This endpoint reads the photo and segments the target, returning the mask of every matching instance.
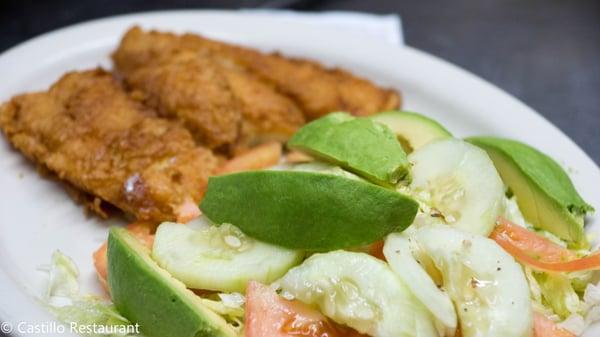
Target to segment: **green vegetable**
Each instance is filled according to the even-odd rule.
[[[388,127],[395,133],[406,152],[409,153],[420,148],[429,143],[440,139],[451,138],[452,134],[439,123],[432,119],[417,113],[405,111],[386,111],[370,116],[371,119]]]
[[[573,313],[577,313],[581,309],[580,304],[580,300],[577,294],[573,288],[569,279],[567,276],[559,273],[544,273],[532,272],[537,281],[541,291],[542,298],[542,302],[552,308],[553,312],[560,316],[564,320]]]
[[[256,171],[213,177],[209,179],[208,188],[200,207],[204,214],[216,224],[229,223],[241,229],[245,234],[262,241],[290,248],[305,250],[320,251],[359,246],[373,242],[393,231],[401,231],[411,224],[417,212],[418,204],[412,199],[395,191],[380,187],[363,181],[330,174],[298,171]]]
[[[95,296],[80,296],[78,279],[79,273],[78,269],[71,259],[59,251],[55,251],[52,256],[52,261],[49,272],[49,281],[46,296],[41,301],[59,321],[69,324],[73,323],[78,327],[86,328],[95,324],[97,327],[96,331],[85,332],[81,335],[91,337],[108,337],[137,336],[135,326],[120,314],[111,302]],[[101,334],[102,328],[107,334]]]
[[[301,301],[318,308],[327,316],[338,322],[353,328],[359,332],[370,336],[387,337],[436,337],[441,336],[434,318],[427,309],[386,263],[367,254],[343,251],[335,251],[327,253],[314,254],[302,264],[292,269],[277,283],[285,294],[289,294]]]
[[[305,255],[302,251],[291,250],[258,241],[245,235],[237,228],[229,224],[225,224],[218,227],[206,224],[196,228],[189,224],[163,223],[157,228],[152,255],[158,264],[190,288],[231,292],[244,292],[249,281],[254,280],[268,285],[283,275],[292,267],[300,263]]]
[[[397,183],[408,176],[409,165],[406,155],[396,137],[388,127],[366,118],[356,118],[346,113],[337,112],[327,115],[304,126],[288,141],[288,147],[306,152],[315,157],[336,164],[369,180],[380,185],[389,186]]]
[[[586,203],[577,192],[566,172],[550,157],[527,145],[513,140],[491,137],[470,137],[468,141],[484,149],[489,154],[502,178],[516,196],[518,204],[526,220],[536,227],[550,232],[569,243],[569,246],[576,248],[584,248],[589,246],[584,229],[584,218],[585,214],[594,210],[592,206]]]
[[[235,329],[228,325],[225,319],[210,309],[203,303],[202,299],[186,288],[184,284],[172,277],[169,273],[162,269],[151,259],[149,250],[143,245],[125,229],[114,227],[110,229],[108,243],[108,285],[115,305],[121,314],[133,322],[139,323],[141,331],[149,337],[195,337],[200,336],[223,337],[237,337]]]

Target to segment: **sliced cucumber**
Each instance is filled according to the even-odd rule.
[[[231,225],[225,224],[218,227],[204,224],[200,224],[198,220],[193,226],[173,223],[162,223],[157,230],[152,255],[159,265],[190,288],[212,290],[227,292],[244,292],[248,281],[253,280],[268,284],[282,276],[292,267],[301,262],[304,255],[301,251],[290,250],[258,241],[246,236],[238,229]]]
[[[529,337],[532,333],[532,305],[527,280],[519,264],[514,259],[492,240],[481,236],[471,234],[442,225],[420,228],[412,233],[411,237],[422,251],[415,255],[423,254],[431,259],[442,275],[443,281],[442,286],[454,302],[459,318],[462,336],[467,337]],[[389,246],[388,253],[395,254],[396,248]]]
[[[439,139],[451,138],[452,134],[439,123],[433,119],[417,113],[404,111],[388,111],[376,114],[370,117],[375,121],[384,124],[394,132],[398,138],[404,149],[408,153],[418,149],[429,143]]]
[[[426,204],[432,207],[431,214],[442,219],[445,223],[469,232],[486,236],[492,231],[497,218],[504,210],[504,194],[505,188],[502,181],[491,160],[485,152],[477,147],[458,139],[451,138],[434,142],[427,145],[409,155],[409,160],[414,164],[412,174],[413,178],[410,188],[415,197]]]
[[[322,313],[341,324],[345,324],[364,334],[374,337],[411,337],[415,336],[426,337],[441,336],[433,322],[433,318],[429,312],[385,263],[367,254],[343,251],[334,251],[329,253],[313,255],[301,265],[290,270],[277,284],[281,287],[283,297],[292,296],[305,303],[319,307]]]
[[[398,233],[392,233],[386,238],[383,253],[391,268],[404,282],[418,299],[425,305],[440,323],[445,331],[445,336],[455,336],[457,325],[457,316],[451,300],[447,293],[438,287],[427,273],[425,269],[413,258],[412,251],[419,248],[411,247],[412,241],[402,234]]]

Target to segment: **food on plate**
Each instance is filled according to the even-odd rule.
[[[385,125],[395,133],[403,147],[405,152],[409,153],[414,151],[429,143],[439,139],[452,138],[451,133],[438,122],[421,114],[405,111],[388,111],[375,114],[369,117],[375,121]]]
[[[67,325],[140,326],[140,334],[130,332],[111,336],[184,337],[415,337],[518,337],[581,336],[588,327],[600,321],[600,253],[584,233],[585,215],[594,210],[579,195],[567,174],[551,158],[517,141],[488,137],[456,138],[438,122],[418,113],[394,111],[401,102],[398,94],[340,70],[327,69],[314,62],[263,53],[190,34],[176,35],[132,28],[113,55],[116,68],[113,74],[100,69],[68,73],[47,91],[16,96],[0,108],[0,128],[10,142],[27,157],[93,200],[92,207],[105,216],[102,201],[117,207],[136,220],[125,228],[110,227],[107,241],[92,255],[99,283],[108,290],[104,297],[81,295],[77,279],[80,273],[73,261],[58,251],[53,254],[48,287],[40,302]]]
[[[504,181],[515,195],[520,208],[526,220],[538,228],[548,231],[566,241],[574,247],[584,248],[589,245],[584,229],[584,218],[586,214],[593,211],[593,207],[586,203],[578,193],[564,170],[551,158],[539,151],[523,143],[512,140],[494,137],[470,137],[468,141],[486,150]]]
[[[94,266],[98,278],[103,288],[108,292],[108,286],[107,282],[108,276],[108,259],[107,254],[108,246],[108,242],[106,241],[94,252],[93,257]],[[154,235],[152,232],[152,227],[151,223],[133,223],[126,226],[127,230],[146,246],[146,247],[151,250],[154,242]]]
[[[586,256],[581,256],[538,234],[517,225],[511,223],[505,219],[499,217],[498,224],[490,236],[494,240],[517,260],[533,269],[550,272],[572,272],[592,270],[600,270],[600,253],[593,253]]]
[[[369,244],[396,230],[401,231],[412,222],[419,206],[414,200],[393,190],[384,188],[358,179],[329,173],[286,170],[268,170],[264,171],[244,172],[210,178],[206,195],[200,205],[202,212],[213,222],[217,224],[229,223],[239,228],[247,235],[266,242],[294,249],[311,250],[328,250]]]
[[[189,288],[227,292],[244,292],[249,281],[253,280],[269,284],[285,274],[290,268],[300,263],[305,255],[302,251],[292,250],[261,242],[246,235],[230,224],[224,224],[218,227],[195,219],[195,225],[189,224],[185,225],[174,223],[163,223],[157,229],[152,252],[152,256],[162,268],[181,281]]]
[[[246,309],[247,313],[245,331],[245,337],[261,337],[265,336],[276,337],[304,336],[311,337],[366,337],[352,329],[336,323],[312,307],[298,300],[288,300],[277,294],[275,290],[266,285],[251,281],[246,292]]]
[[[393,133],[385,126],[366,118],[356,118],[346,113],[333,113],[309,123],[300,129],[288,142],[289,148],[305,152],[312,156],[342,167],[381,185],[393,185],[402,179],[407,179],[409,164],[403,149]]]
[[[236,141],[242,120],[241,107],[229,84],[228,80],[211,58],[203,57],[192,52],[182,52],[163,58],[158,55],[149,63],[129,74],[124,74],[127,85],[136,90],[133,96],[158,112],[161,116],[180,120],[187,129],[199,140],[211,148],[215,148],[232,143]]]
[[[127,84],[141,93],[140,97],[166,114],[182,117],[193,130],[199,130],[215,139],[212,145],[230,144],[236,141],[246,145],[266,140],[285,140],[308,119],[316,118],[335,110],[343,110],[358,114],[370,114],[385,109],[397,108],[400,103],[399,95],[395,91],[379,88],[366,80],[358,78],[343,70],[329,70],[314,62],[288,58],[275,54],[268,54],[190,34],[178,35],[153,31],[145,31],[136,26],[126,33],[113,57],[117,71],[122,74]],[[241,128],[236,129],[227,124],[237,119],[241,121]],[[221,129],[229,130],[226,134],[219,134]],[[223,128],[211,128],[212,123]],[[228,106],[230,110],[222,110]]]
[[[282,144],[278,142],[272,142],[259,145],[247,151],[232,158],[219,167],[217,171],[218,174],[224,174],[252,170],[256,170],[268,168],[276,165],[281,161],[282,153]]]
[[[412,180],[409,187],[411,194],[428,206],[430,215],[438,220],[457,228],[473,233],[487,236],[493,229],[497,217],[501,215],[504,209],[504,185],[491,160],[485,152],[473,145],[458,139],[450,138],[431,143],[411,153],[408,158],[413,165],[411,172]]]
[[[273,87],[277,92],[289,97],[297,104],[309,120],[320,117],[333,111],[347,111],[357,115],[366,115],[396,108],[402,103],[399,94],[392,90],[380,88],[367,80],[357,77],[342,69],[328,69],[316,62],[295,58],[286,57],[276,53],[267,54],[253,49],[226,43],[193,34],[178,35],[153,31],[146,32],[135,26],[127,32],[122,43],[113,56],[119,71],[127,72],[136,68],[141,64],[148,63],[162,50],[184,49],[202,53],[209,53],[220,59],[222,63],[234,68],[239,67]]]
[[[173,331],[164,332],[175,324],[178,335],[226,336],[265,337],[280,336],[343,337],[431,336],[436,337],[484,337],[580,336],[587,327],[600,320],[600,283],[600,253],[587,249],[573,250],[568,241],[526,222],[516,197],[506,193],[506,186],[486,151],[446,134],[411,149],[407,170],[413,180],[403,179],[383,186],[336,165],[335,161],[321,155],[295,162],[280,161],[282,145],[265,144],[223,165],[234,169],[209,178],[207,190],[200,206],[204,215],[186,223],[163,222],[154,235],[152,224],[136,223],[125,229],[111,228],[108,245],[94,255],[99,279],[107,281],[110,294],[123,321],[141,324],[146,336],[169,336]],[[370,146],[379,156],[392,158],[401,141],[393,137],[355,137],[357,154]],[[316,123],[339,117],[343,121],[368,120],[334,112]],[[303,133],[307,144],[323,133]],[[428,139],[430,130],[414,136],[410,139]],[[325,128],[334,128],[336,123],[325,123]]]
[[[437,281],[445,293],[450,297],[456,308],[456,312],[460,320],[461,333],[463,337],[482,336],[491,337],[516,336],[531,336],[533,321],[528,283],[521,268],[512,257],[493,241],[481,236],[461,231],[445,225],[438,225],[418,229],[408,235],[409,244],[398,244],[398,233],[389,236],[384,247],[384,254],[394,270],[404,281],[417,280],[420,271],[413,269],[405,269],[401,259],[395,255],[414,256],[417,262],[428,259],[435,269],[434,273],[441,276]],[[426,303],[439,320],[452,322],[452,315],[446,310],[440,311],[448,305],[444,297],[437,293],[435,298],[430,296],[434,293],[430,285],[424,286],[412,283],[409,287],[421,299],[430,299]]]
[[[141,332],[150,337],[161,337],[232,336],[237,336],[237,332],[225,319],[203,304],[199,297],[185,287],[185,285],[160,268],[150,256],[150,251],[123,228],[111,228],[108,241],[108,284],[112,300],[120,313],[132,321],[139,323]]]
[[[458,325],[457,315],[451,299],[446,290],[439,288],[442,286],[443,280],[439,270],[430,259],[424,259],[422,255],[420,260],[417,260],[420,247],[418,247],[415,240],[404,235],[393,233],[388,235],[383,243],[379,248],[384,260],[387,261],[390,267],[419,300],[423,303],[441,325],[448,336],[455,336]]]
[[[215,172],[218,162],[214,155],[206,148],[195,144],[192,135],[176,122],[156,117],[154,113],[128,97],[111,74],[101,70],[67,73],[47,91],[17,96],[0,108],[0,128],[12,145],[37,164],[53,173],[59,178],[93,197],[93,210],[105,215],[100,202],[107,202],[140,219],[157,221],[174,220],[198,209],[194,206],[201,198],[209,176]]]
[[[442,336],[438,331],[428,310],[411,292],[401,279],[397,277],[387,264],[367,254],[343,251],[330,252],[312,255],[301,265],[292,269],[276,283],[282,290],[283,297],[289,296],[319,308],[324,314],[340,324],[345,324],[361,333],[376,337],[417,336]]]

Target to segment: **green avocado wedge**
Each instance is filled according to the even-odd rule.
[[[116,307],[122,315],[131,321],[140,325],[140,329],[147,337],[238,337],[235,332],[222,317],[205,307],[197,296],[167,272],[159,267],[150,257],[150,251],[123,228],[114,227],[110,229],[108,243],[108,284],[111,296]]]
[[[230,223],[239,228],[247,235],[262,241],[289,248],[313,251],[325,251],[365,245],[382,238],[392,231],[402,231],[412,223],[418,208],[418,203],[409,197],[392,190],[375,185],[368,182],[337,175],[303,171],[253,171],[214,177],[209,178],[208,188],[200,207],[203,213],[216,224]]]
[[[305,125],[289,140],[288,145],[289,149],[296,149],[307,153],[322,160],[338,165],[379,185],[392,186],[408,176],[409,164],[406,155],[396,137],[389,128],[366,118],[356,118],[346,113],[336,112],[323,117]]]
[[[387,111],[373,115],[368,118],[385,125],[396,135],[403,148],[406,153],[410,153],[427,144],[433,141],[452,137],[452,134],[438,122],[428,117],[414,112],[402,111]]]
[[[584,231],[584,217],[586,213],[594,210],[592,206],[586,203],[577,192],[566,172],[552,158],[525,144],[512,140],[493,137],[472,137],[465,140],[478,146],[487,152],[503,180],[509,187],[517,198],[517,202],[526,220],[536,227],[550,232],[568,242],[569,246],[575,248],[587,248],[589,244]]]

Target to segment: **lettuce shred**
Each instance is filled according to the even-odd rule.
[[[537,272],[528,267],[524,267],[526,276],[528,281],[535,311],[544,315],[557,322],[559,326],[579,336],[591,325],[600,322],[600,279],[600,274],[592,272],[555,273]]]
[[[73,260],[59,251],[55,251],[52,256],[51,264],[48,270],[49,274],[49,280],[46,293],[39,300],[56,316],[58,320],[68,325],[75,324],[79,326],[90,326],[95,325],[107,328],[82,334],[87,337],[113,337],[136,336],[141,337],[143,335],[125,332],[129,326],[129,331],[133,330],[131,322],[121,315],[119,313],[111,302],[97,296],[87,295],[81,295],[78,281],[79,271]],[[106,331],[106,334],[96,333],[101,330]]]
[[[225,318],[228,323],[236,332],[240,336],[244,336],[244,325],[245,309],[244,311],[245,297],[239,293],[219,293],[209,298],[198,297],[202,304],[221,316]]]

